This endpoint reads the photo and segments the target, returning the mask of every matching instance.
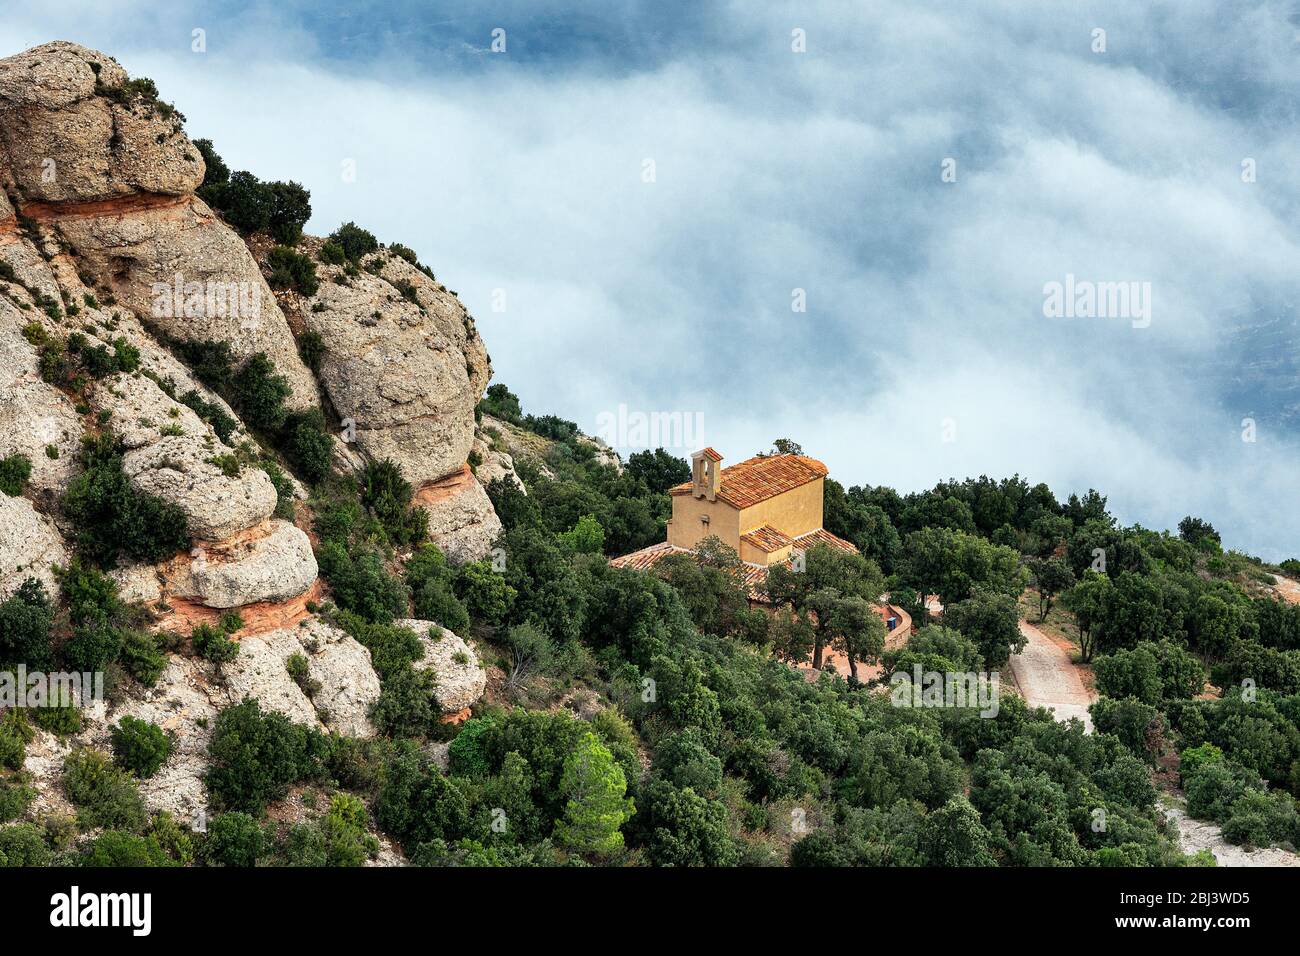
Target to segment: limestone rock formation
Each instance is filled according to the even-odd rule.
[[[505,479],[513,481],[526,496],[527,490],[515,471],[513,457],[507,452],[494,449],[481,430],[476,435],[471,454],[477,457],[479,463],[473,470],[475,476],[485,488],[494,480]]]
[[[274,519],[217,544],[197,544],[188,558],[181,558],[179,571],[170,581],[171,592],[213,608],[226,609],[262,602],[285,601],[305,592],[316,578],[318,569],[309,539],[303,531],[287,521]]]
[[[92,398],[92,407],[112,413],[116,432],[128,450],[123,459],[123,469],[136,489],[177,504],[186,514],[191,535],[215,542],[254,526],[271,515],[276,507],[276,490],[265,472],[256,467],[233,465],[233,473],[222,467],[235,461],[233,450],[219,441],[193,411],[165,395],[152,380],[143,376],[118,375],[100,384]]]
[[[82,428],[74,409],[64,397],[40,378],[36,350],[20,333],[25,322],[22,312],[0,298],[0,459],[16,453],[25,456],[33,466],[28,487],[50,506],[66,487],[72,476]]]
[[[349,635],[320,620],[311,620],[298,627],[281,629],[240,638],[240,652],[234,661],[224,666],[225,679],[233,703],[247,696],[257,699],[263,707],[283,713],[294,721],[351,736],[370,737],[376,732],[367,715],[380,694],[380,684],[371,664],[370,652]],[[319,684],[310,697],[289,674],[285,663],[294,654],[306,656],[311,680]]]
[[[425,509],[429,516],[429,533],[431,538],[453,563],[478,560],[488,556],[502,530],[502,525],[483,486],[467,465],[456,473],[417,489],[413,504]]]
[[[319,291],[304,303],[303,316],[309,329],[322,337],[324,348],[319,375],[339,416],[352,426],[357,446],[370,460],[392,459],[413,484],[438,479],[459,469],[467,459],[474,437],[474,409],[490,374],[486,353],[466,311],[454,297],[400,257],[380,251],[384,264],[378,275],[364,271],[349,279],[340,267],[322,267]]]
[[[36,511],[28,499],[20,497],[12,497],[0,492],[0,600],[6,598],[19,588],[27,578],[33,577],[41,581],[50,595],[57,595],[59,591],[52,568],[57,565],[67,565],[68,554],[59,532],[48,519]]]
[[[0,61],[0,161],[22,202],[83,202],[105,200],[137,192],[182,195],[191,192],[203,181],[204,160],[181,131],[181,118],[169,107],[128,81],[127,73],[112,58],[69,42],[57,41]]]
[[[411,619],[396,621],[397,626],[408,628],[416,633],[424,650],[424,657],[412,665],[418,670],[430,670],[435,674],[437,700],[444,713],[453,714],[468,708],[482,696],[486,686],[486,673],[473,650],[458,635],[434,622]]]
[[[125,715],[156,724],[173,737],[172,754],[152,777],[138,781],[140,792],[150,810],[172,812],[182,824],[193,825],[199,813],[208,811],[207,794],[203,779],[207,766],[207,753],[219,711],[227,705],[228,693],[213,676],[211,666],[193,659],[172,655],[160,678],[151,689],[134,684],[125,699],[112,710],[93,738],[102,746],[107,747],[110,727],[119,723]]]

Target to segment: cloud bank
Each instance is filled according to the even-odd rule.
[[[112,52],[134,74],[151,75],[233,167],[303,182],[313,193],[315,233],[351,219],[415,249],[475,312],[498,374],[532,410],[570,417],[588,429],[618,407],[702,415],[705,439],[734,462],[787,435],[827,462],[840,481],[920,489],[949,476],[1022,474],[1065,495],[1096,486],[1123,520],[1167,528],[1188,512],[1213,520],[1229,545],[1273,559],[1300,554],[1300,267],[1299,17],[1292,2],[1108,4],[887,2],[853,5],[581,3],[386,3],[361,12],[341,3],[236,4],[64,3],[44,12],[6,13],[0,35],[4,54],[58,37]],[[1151,326],[1137,329],[1126,318],[1045,318],[1043,286],[1070,276],[1094,282],[1150,282]],[[191,53],[192,29],[206,30],[207,53]],[[496,27],[506,30],[506,53],[489,52]],[[1256,442],[1242,441],[1244,419],[1255,421]],[[806,53],[791,50],[796,28],[806,37]]]

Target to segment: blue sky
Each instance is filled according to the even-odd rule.
[[[408,243],[475,312],[498,374],[534,411],[559,413],[593,431],[603,411],[699,413],[705,440],[733,462],[789,435],[845,481],[918,489],[950,476],[1022,473],[1062,494],[1098,487],[1122,520],[1167,528],[1189,511],[1211,519],[1234,547],[1271,558],[1300,554],[1300,123],[1300,10],[1283,0],[1114,2],[629,3],[625,2],[156,3],[98,0],[0,14],[0,54],[59,37],[112,53],[135,75],[150,75],[234,167],[301,182],[313,192],[315,233],[354,219],[387,241]],[[1122,318],[1047,319],[1042,288],[1064,278],[1151,283],[1151,324],[1143,329]],[[191,52],[193,29],[206,30],[207,52]],[[805,290],[807,312],[791,311],[793,289]],[[490,51],[495,28],[505,30],[506,52]],[[791,50],[794,29],[806,35],[806,53]],[[1242,441],[1243,419],[1255,421],[1255,442]],[[956,181],[942,180],[944,160],[955,160]],[[505,292],[505,312],[493,312],[494,289]],[[355,182],[340,175],[345,160],[356,162]]]

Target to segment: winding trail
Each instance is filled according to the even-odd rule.
[[[1219,826],[1213,823],[1190,818],[1181,803],[1171,803],[1161,808],[1166,818],[1177,826],[1183,851],[1190,854],[1209,848],[1220,867],[1300,867],[1300,855],[1280,848],[1249,849],[1229,843],[1224,837]]]
[[[1027,643],[1022,652],[1011,657],[1010,665],[1022,695],[1031,707],[1043,707],[1053,711],[1057,720],[1063,722],[1075,717],[1082,719],[1087,733],[1093,730],[1088,708],[1097,697],[1085,687],[1077,668],[1064,649],[1039,629],[1023,619],[1019,624],[1021,634],[1026,637]]]

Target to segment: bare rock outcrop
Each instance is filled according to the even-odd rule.
[[[81,433],[81,424],[71,403],[39,377],[37,351],[20,333],[26,322],[22,312],[0,297],[0,459],[16,453],[25,456],[32,465],[29,488],[49,505],[63,492],[75,469],[75,458]]]
[[[127,449],[122,467],[135,489],[177,504],[186,514],[191,535],[206,540],[219,541],[258,524],[275,512],[276,491],[268,476],[259,468],[240,465],[234,455],[189,408],[168,397],[151,379],[141,375],[118,375],[100,384],[92,398],[92,407],[111,413],[115,430]]]
[[[515,471],[513,458],[508,452],[497,450],[490,444],[481,430],[476,436],[471,453],[471,458],[477,457],[478,463],[473,469],[474,475],[485,488],[494,480],[500,479],[513,481],[526,496],[527,490]]]
[[[256,603],[285,601],[305,592],[317,578],[318,568],[307,534],[286,520],[272,520],[217,544],[198,543],[189,556],[178,559],[179,566],[169,581],[169,592],[213,608],[235,608]]]
[[[318,372],[339,417],[354,427],[356,445],[370,460],[392,459],[413,484],[438,479],[459,469],[466,460],[474,439],[474,409],[491,373],[486,351],[467,313],[456,298],[400,257],[382,251],[374,255],[385,260],[377,275],[366,271],[349,278],[340,267],[323,267],[319,291],[304,303],[303,316],[309,329],[321,336],[324,350]]]
[[[119,723],[125,715],[156,724],[171,735],[173,742],[172,754],[152,777],[138,781],[140,792],[150,810],[171,812],[182,824],[193,825],[208,806],[204,777],[207,767],[207,753],[219,711],[227,705],[227,692],[213,677],[210,664],[172,654],[165,669],[152,689],[132,684],[131,693],[111,711],[100,731],[100,745],[107,748],[110,726]]]
[[[23,202],[83,202],[109,199],[137,192],[179,195],[190,193],[202,182],[205,170],[203,159],[181,130],[181,117],[141,84],[130,84],[126,72],[110,57],[69,42],[51,42],[0,61],[0,166],[6,167],[11,185]]]
[[[367,714],[380,695],[380,684],[371,664],[370,652],[348,634],[315,618],[299,627],[281,629],[240,639],[240,652],[233,662],[225,665],[225,679],[233,702],[252,696],[265,708],[276,710],[296,722],[353,736],[368,737],[376,734]],[[307,658],[310,678],[315,683],[311,697],[288,673],[287,662],[295,653]]]
[[[102,211],[94,209],[51,219],[50,226],[76,257],[80,268],[100,286],[111,290],[115,299],[169,338],[191,343],[229,342],[233,358],[240,361],[264,352],[293,390],[286,404],[298,409],[316,405],[319,396],[311,373],[303,364],[287,322],[245,242],[219,219],[205,203],[192,196],[182,200],[167,203],[123,202]]]
[[[489,555],[503,527],[483,486],[467,465],[450,476],[423,486],[416,491],[413,504],[429,513],[429,536],[454,564],[483,559]]]
[[[42,582],[50,595],[56,595],[60,592],[52,569],[55,565],[66,566],[69,557],[62,538],[53,524],[36,510],[28,499],[21,497],[10,497],[0,491],[0,600],[6,598],[19,588],[27,578],[33,577]]]
[[[407,628],[416,633],[424,650],[424,657],[412,664],[415,669],[432,671],[435,677],[437,700],[444,713],[453,714],[472,706],[483,694],[486,686],[486,672],[472,648],[459,636],[434,622],[410,619],[396,621],[397,626]]]

